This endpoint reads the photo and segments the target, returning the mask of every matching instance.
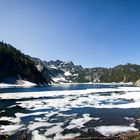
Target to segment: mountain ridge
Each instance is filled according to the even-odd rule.
[[[39,60],[48,70],[51,74],[50,73],[53,82],[56,83],[78,83],[90,83],[88,82],[94,83],[103,82],[107,83],[116,82],[131,82],[135,83],[136,81],[140,79],[140,65],[127,63],[127,64],[122,65],[118,65],[112,68],[97,67],[93,68],[84,68],[80,65],[74,65],[74,63],[70,61],[71,62],[64,62],[60,60],[52,61],[43,61]],[[54,70],[54,74],[53,72]]]
[[[127,64],[122,65],[118,65],[114,67],[110,68],[99,67],[91,68],[84,68],[80,65],[75,65],[72,61],[66,62],[60,60],[52,61],[54,60],[48,61],[44,61],[38,58],[33,57],[24,54],[12,46],[3,42],[0,42],[0,82],[7,82],[9,78],[13,79],[13,83],[21,79],[29,81],[38,84],[46,84],[59,83],[57,84],[64,83],[98,83],[102,82],[106,83],[117,82],[131,82],[135,83],[136,81],[140,79],[140,65],[127,63]]]

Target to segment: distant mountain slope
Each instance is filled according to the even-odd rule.
[[[104,82],[122,82],[120,81],[125,82],[130,82],[128,81],[136,82],[139,78],[140,80],[140,65],[132,64],[129,63],[124,65],[119,65],[113,68],[108,69],[102,74],[104,75],[102,75],[100,80]]]
[[[62,83],[72,82],[81,83],[90,82],[94,83],[101,82],[109,83],[110,82],[136,82],[139,78],[140,80],[140,65],[132,64],[119,65],[115,67],[111,68],[104,68],[100,67],[94,68],[84,68],[80,65],[74,65],[73,62],[64,62],[59,60],[46,62],[47,61],[42,61],[39,59],[38,58],[38,62],[43,65],[44,69],[46,68],[47,70],[47,72],[54,83],[59,83],[64,82]],[[35,61],[35,58],[34,59]],[[39,67],[39,64],[38,65]]]
[[[45,76],[49,77],[50,78],[52,83],[66,83],[75,82],[76,77],[77,78],[79,70],[83,69],[81,65],[74,65],[73,62],[69,61],[70,62],[64,62],[59,60],[53,61],[43,61],[37,58],[30,58],[34,61],[35,61],[37,69]]]
[[[57,60],[55,61],[51,61],[47,62],[45,61],[43,62],[45,66],[45,67],[49,68],[49,69],[51,72],[52,77],[53,75],[52,80],[55,82],[75,82],[76,77],[77,79],[78,73],[81,69],[83,69],[81,65],[74,65],[72,61],[67,62],[59,61],[61,60]],[[54,75],[55,72],[55,77]]]
[[[39,72],[35,66],[35,65],[34,61],[31,60],[29,56],[25,55],[18,50],[11,46],[11,45],[1,42],[0,43],[0,82],[10,82],[14,83],[18,79],[29,80],[27,81],[33,82],[38,84],[41,83],[47,83],[50,81],[42,75],[43,74]]]

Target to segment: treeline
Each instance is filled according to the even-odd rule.
[[[132,81],[130,82],[136,82],[139,78],[140,80],[140,65],[132,64],[129,63],[124,65],[119,65],[113,68],[107,69],[106,72],[105,70],[101,76],[100,80],[102,81],[100,82],[128,82]]]
[[[89,68],[83,69],[78,72],[79,75],[78,76],[75,80],[75,82],[103,82],[107,83],[116,82],[135,82],[140,79],[140,65],[132,64],[129,63],[124,65],[119,65],[115,67],[111,68]]]

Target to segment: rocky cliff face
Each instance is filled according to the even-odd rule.
[[[44,76],[46,70],[47,77],[49,76],[51,80],[52,83],[69,83],[74,82],[78,83],[91,82],[100,82],[100,79],[106,69],[104,68],[84,68],[80,65],[74,65],[74,63],[70,61],[68,62],[64,62],[59,60],[53,61],[41,61],[40,59],[36,58],[31,58],[36,62],[36,66],[39,71],[43,73]]]
[[[108,83],[113,82],[136,82],[139,78],[140,80],[140,65],[132,64],[119,65],[115,67],[111,68],[104,68],[100,67],[94,68],[84,68],[80,65],[76,65],[72,62],[71,61],[67,62],[59,61],[61,60],[51,61],[43,61],[34,58],[34,60],[36,60],[38,62],[36,66],[43,74],[47,73],[48,74],[47,77],[50,77],[52,83],[67,83],[74,82],[78,83],[93,82],[91,83],[104,82]]]
[[[83,69],[82,66],[78,65],[74,65],[73,62],[69,61],[71,62],[63,62],[59,60],[53,61],[48,61],[50,62],[44,61],[39,60],[41,59],[35,58],[30,58],[35,61],[37,69],[45,76],[46,75],[50,78],[52,83],[65,83],[74,82],[74,81],[77,77],[78,76],[78,72]]]

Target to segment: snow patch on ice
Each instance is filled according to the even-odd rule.
[[[36,130],[32,132],[32,140],[49,140],[43,135],[39,134],[38,130]]]
[[[50,128],[46,131],[44,135],[47,136],[54,134],[56,135],[61,133],[62,131],[63,133],[63,128],[61,126],[64,124],[62,123],[56,123],[58,124]]]
[[[38,128],[43,127],[49,127],[54,125],[47,122],[32,122],[34,123],[30,123],[27,128],[31,131],[32,131]]]
[[[80,136],[80,133],[73,134],[73,133],[68,134],[64,135],[63,135],[59,133],[55,134],[57,135],[51,140],[61,140],[72,139],[78,136]]]
[[[139,130],[131,126],[98,126],[94,128],[94,130],[105,136],[112,136],[119,133],[123,132],[132,131],[137,131]]]
[[[1,125],[0,128],[0,133],[3,134],[9,134],[10,135],[15,133],[15,132],[20,130],[23,126],[24,125],[19,125],[15,124],[13,125]]]
[[[17,117],[18,118],[8,117],[2,117],[1,116],[0,121],[2,120],[3,121],[9,121],[13,123],[18,123],[22,120],[21,119]]]
[[[132,117],[124,117],[124,119],[130,121],[134,121],[134,118]]]
[[[90,114],[83,114],[83,118],[80,118],[74,119],[71,121],[70,122],[68,126],[66,127],[67,129],[80,128],[84,127],[84,124],[90,121],[91,120],[93,119],[90,117]]]

